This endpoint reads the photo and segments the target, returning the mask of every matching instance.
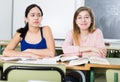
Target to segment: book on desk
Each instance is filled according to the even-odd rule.
[[[87,56],[79,57],[77,55],[73,54],[71,56],[71,53],[69,57],[69,55],[67,56],[62,56],[65,54],[62,54],[56,57],[58,57],[57,61],[58,60],[61,62],[68,62],[68,65],[82,65],[90,63],[93,64],[105,64],[109,65],[109,63],[107,59],[106,58],[102,58],[97,56],[89,56],[91,57]]]
[[[21,63],[25,63],[29,64],[27,63],[32,64],[57,64],[57,60],[54,58],[45,58],[41,59],[37,58],[33,58],[21,57],[8,57],[0,56],[0,61],[8,62],[13,61],[11,62]]]
[[[18,61],[15,63],[27,63],[42,64],[57,64],[58,60],[60,62],[68,62],[68,65],[81,65],[90,63],[95,64],[107,64],[108,66],[109,63],[106,58],[102,58],[95,56],[87,57],[89,56],[79,57],[75,55],[70,56],[66,56],[58,55],[60,56],[56,56],[52,58],[45,58],[41,59],[31,58],[17,57],[6,57],[0,56],[0,60],[9,61]]]
[[[71,60],[68,65],[82,65],[91,63],[92,64],[104,64],[109,65],[109,63],[106,58],[103,58],[95,56],[88,57],[86,56],[87,57],[82,57],[78,59],[74,60]]]

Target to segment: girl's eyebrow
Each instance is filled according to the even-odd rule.
[[[85,16],[91,16],[89,14],[85,14],[87,15],[83,15]],[[78,15],[78,17],[81,17],[82,15]]]
[[[30,14],[34,14],[36,13],[32,13]],[[38,13],[36,14],[40,14],[42,13]]]

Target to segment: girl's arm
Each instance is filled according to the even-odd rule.
[[[23,52],[30,52],[35,54],[40,57],[51,57],[55,56],[55,43],[53,37],[52,32],[50,28],[51,27],[46,26],[44,27],[43,28],[43,35],[46,41],[47,45],[47,49],[28,49]]]

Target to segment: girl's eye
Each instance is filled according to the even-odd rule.
[[[90,18],[88,16],[84,18]]]
[[[39,15],[38,13],[37,17],[41,17],[40,13]]]
[[[36,15],[32,14],[31,13],[31,17],[34,17]]]
[[[83,17],[78,17],[78,19],[81,19]]]
[[[37,17],[41,17],[41,15],[39,14],[36,15],[34,14],[29,15],[32,17],[37,16]]]

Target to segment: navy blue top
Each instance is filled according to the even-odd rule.
[[[23,39],[20,41],[21,47],[21,51],[23,51],[27,49],[46,49],[47,47],[45,38],[43,37],[43,33],[42,28],[40,28],[41,36],[42,38],[40,42],[36,44],[31,44],[25,41],[25,39]]]

